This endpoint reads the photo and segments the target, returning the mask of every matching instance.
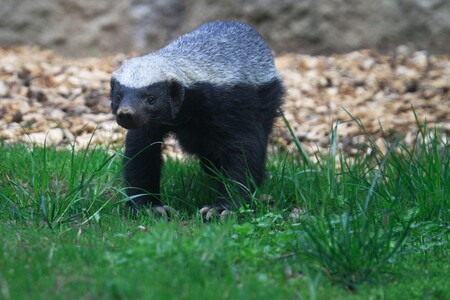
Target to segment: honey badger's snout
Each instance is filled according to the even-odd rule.
[[[138,120],[136,110],[129,106],[124,106],[126,107],[120,107],[117,111],[116,120],[117,118],[117,123],[121,126],[127,129],[133,129],[138,127]]]

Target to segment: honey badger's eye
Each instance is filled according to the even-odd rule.
[[[116,94],[114,98],[114,99],[116,103],[120,103],[122,99],[122,95],[120,94]]]
[[[147,98],[146,99],[147,103],[151,105],[155,103],[156,99],[155,96],[151,95],[149,95],[145,97]]]

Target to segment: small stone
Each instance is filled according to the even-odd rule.
[[[42,132],[37,132],[39,133],[30,133],[32,134],[22,136],[21,140],[25,142],[29,142],[38,144],[42,145],[45,143],[46,139],[46,134]]]
[[[3,130],[1,131],[0,132],[0,139],[9,140],[13,140],[16,136],[14,132],[15,131],[7,130]]]
[[[8,89],[5,83],[6,82],[4,82],[0,80],[0,97],[2,97],[6,95],[8,91]]]
[[[3,108],[0,108],[0,119],[4,119],[3,118],[7,112],[7,110],[4,106]]]
[[[23,121],[23,115],[21,111],[19,109],[12,117],[12,122],[14,122],[19,123]]]
[[[48,131],[47,138],[48,143],[57,145],[61,143],[64,138],[64,136],[63,131],[59,128],[53,128]]]
[[[61,109],[57,109],[56,108],[52,109],[46,109],[46,115],[48,119],[55,120],[63,120],[66,116],[66,115]]]
[[[36,99],[39,103],[43,103],[48,101],[48,99],[47,95],[43,92],[42,91],[38,91],[36,95]]]

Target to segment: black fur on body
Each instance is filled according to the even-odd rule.
[[[233,22],[214,22],[206,24],[189,34],[184,35],[158,52],[125,63],[113,76],[111,82],[112,110],[119,124],[128,129],[126,141],[124,177],[128,187],[127,193],[130,198],[129,205],[137,208],[148,205],[160,206],[160,180],[162,163],[161,143],[165,136],[172,132],[176,136],[184,150],[198,157],[205,171],[218,170],[225,176],[242,184],[251,190],[255,187],[249,183],[249,175],[254,183],[258,185],[262,182],[265,171],[266,150],[269,136],[282,101],[283,87],[273,65],[273,58],[268,48],[260,36],[252,29],[244,24]],[[219,182],[216,208],[229,209],[231,203],[227,196],[223,185]],[[239,47],[247,47],[253,45],[254,51],[250,48],[244,51]],[[220,77],[221,71],[225,76]]]

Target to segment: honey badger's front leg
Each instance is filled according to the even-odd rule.
[[[127,207],[134,211],[146,206],[161,206],[160,195],[160,183],[162,162],[161,151],[161,145],[162,135],[158,132],[153,132],[143,129],[134,129],[128,131],[126,139],[126,145],[124,161],[124,175],[126,187],[126,192],[129,199],[127,202]]]

